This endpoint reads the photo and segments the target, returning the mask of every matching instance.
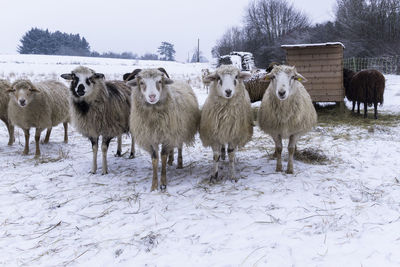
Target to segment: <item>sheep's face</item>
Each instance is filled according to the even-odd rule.
[[[84,72],[74,72],[74,71],[69,74],[62,74],[61,77],[67,80],[71,80],[70,90],[74,98],[83,98],[90,95],[93,92],[94,84],[100,80],[104,80],[104,75],[100,73],[95,73],[90,71]]]
[[[203,69],[201,70],[202,76],[203,77],[205,77],[210,74],[210,71],[207,69]]]
[[[35,94],[40,92],[31,82],[22,80],[23,81],[18,81],[14,82],[9,91],[12,94],[11,99],[21,107],[23,108],[29,105],[31,102]]]
[[[240,72],[238,68],[230,65],[222,66],[214,73],[206,77],[206,80],[213,81],[214,83],[214,87],[218,96],[228,99],[232,98],[235,95],[237,88],[238,83],[243,82],[243,80],[249,78],[250,74],[246,72]]]
[[[294,83],[300,81],[304,81],[302,82],[308,81],[304,77],[297,72],[295,67],[280,65],[282,66],[275,66],[271,72],[266,74],[266,79],[270,80],[272,85],[275,90],[275,93],[278,99],[282,101],[286,100],[290,95],[294,93],[295,88]]]
[[[165,85],[171,84],[173,81],[169,79],[168,75],[162,67],[158,69],[138,70],[133,71],[134,75],[128,76],[127,84],[138,88],[135,90],[140,90],[140,91],[144,98],[147,103],[153,105],[158,103],[166,94],[162,92],[165,90]]]

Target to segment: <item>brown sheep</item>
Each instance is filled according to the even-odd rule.
[[[355,72],[351,70],[344,68],[343,71],[343,86],[344,84],[346,98],[350,101],[352,101],[353,106],[352,108],[352,112],[354,112],[356,102],[357,102],[356,98],[354,94],[354,91],[350,89],[350,82],[352,78],[355,74]]]
[[[347,87],[347,91],[349,91],[349,96],[353,102],[353,111],[356,100],[358,107],[357,112],[360,113],[360,102],[364,103],[364,118],[367,118],[367,105],[371,106],[373,103],[374,107],[374,118],[377,119],[377,108],[378,102],[381,106],[384,100],[385,78],[379,71],[375,70],[362,70],[362,71],[355,73]]]

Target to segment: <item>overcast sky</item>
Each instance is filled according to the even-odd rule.
[[[100,52],[114,51],[119,52],[129,51],[141,55],[147,52],[155,53],[162,40],[174,44],[176,52],[176,60],[185,61],[197,45],[197,38],[200,38],[200,48],[206,57],[211,58],[210,50],[228,27],[235,26],[240,26],[243,20],[244,12],[250,0],[114,0],[110,1],[76,0],[59,1],[55,0],[1,0],[0,32],[1,36],[0,47],[0,54],[15,54],[19,40],[25,32],[34,27],[70,33],[78,33],[86,38],[93,50]],[[333,19],[334,0],[288,0],[294,3],[295,7],[306,13],[314,23],[322,22]]]

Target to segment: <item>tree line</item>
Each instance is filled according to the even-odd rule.
[[[20,44],[17,48],[18,53],[23,54],[63,55],[72,56],[102,57],[107,58],[137,59],[148,60],[159,60],[174,61],[176,52],[173,44],[166,42],[162,42],[157,51],[158,54],[154,53],[146,53],[141,56],[131,52],[125,52],[121,53],[109,52],[100,53],[95,51],[90,51],[90,46],[87,40],[78,34],[73,34],[63,33],[59,31],[51,32],[47,29],[45,30],[37,28],[33,28],[26,32],[20,40]]]
[[[246,51],[254,54],[257,66],[266,67],[272,61],[282,62],[285,56],[284,51],[279,47],[283,44],[317,43],[326,42],[341,42],[347,47],[344,51],[345,57],[375,57],[400,55],[400,0],[337,0],[334,20],[319,24],[312,25],[308,16],[295,8],[286,0],[252,0],[245,11],[243,25],[239,27],[233,27],[227,30],[217,42],[212,51],[213,56],[218,57],[234,51]]]

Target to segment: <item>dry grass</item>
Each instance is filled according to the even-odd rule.
[[[320,165],[326,164],[329,162],[329,158],[324,154],[322,150],[313,148],[307,148],[305,149],[296,151],[294,156],[296,160],[304,162],[310,164],[322,164]]]
[[[363,114],[354,113],[346,107],[342,112],[337,105],[329,105],[323,107],[317,104],[315,105],[318,116],[318,123],[322,126],[335,126],[339,125],[356,126],[368,129],[376,125],[394,127],[399,125],[400,119],[400,114],[390,114],[380,113],[378,108],[378,118],[376,121],[373,117],[373,112],[370,108],[367,119],[364,119]]]

